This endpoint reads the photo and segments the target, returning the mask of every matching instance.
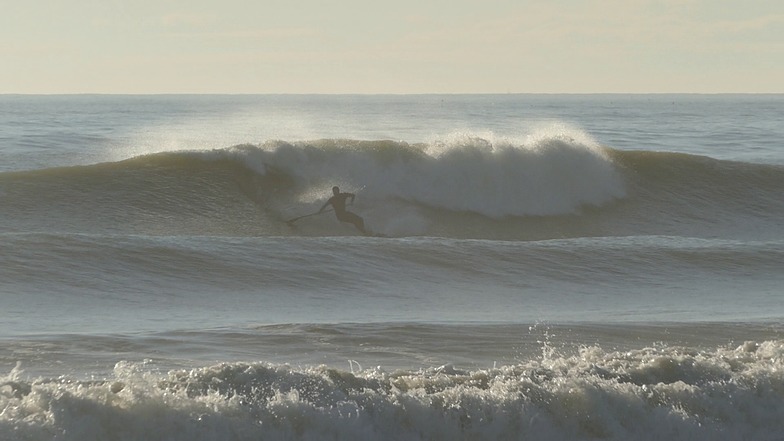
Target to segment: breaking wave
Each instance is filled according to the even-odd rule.
[[[269,141],[261,145],[242,145],[216,150],[157,153],[111,163],[0,174],[0,197],[8,214],[3,229],[29,231],[32,226],[44,231],[135,232],[146,234],[261,235],[336,235],[354,234],[329,216],[313,217],[291,229],[281,221],[317,211],[335,185],[359,195],[351,210],[360,213],[373,230],[392,235],[441,235],[449,237],[529,239],[534,238],[636,234],[689,234],[707,230],[726,229],[751,222],[758,231],[765,231],[784,211],[780,196],[784,187],[784,169],[780,166],[731,162],[684,154],[643,151],[621,151],[601,146],[583,132],[542,132],[522,140],[488,139],[461,133],[439,142],[416,144],[393,141],[368,141],[336,139],[301,142]],[[46,213],[58,212],[56,220]]]

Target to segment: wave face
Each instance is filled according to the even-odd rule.
[[[474,439],[619,440],[652,440],[779,439],[784,428],[779,405],[784,397],[784,344],[780,339],[698,350],[686,347],[654,347],[616,352],[593,346],[582,347],[576,355],[561,354],[545,347],[540,358],[490,369],[460,370],[448,365],[424,370],[386,372],[377,368],[364,370],[355,362],[348,371],[324,367],[296,368],[265,363],[224,363],[208,367],[157,373],[140,364],[118,362],[108,380],[95,381],[57,380],[23,380],[17,368],[0,381],[0,431],[6,440],[161,439],[173,440],[330,439],[353,440],[470,440]]]
[[[242,145],[218,150],[159,153],[111,163],[0,174],[0,195],[7,214],[3,227],[6,231],[50,231],[168,235],[299,235],[322,236],[355,234],[352,228],[338,223],[332,215],[312,216],[290,227],[282,221],[317,211],[335,185],[359,195],[351,210],[363,216],[372,230],[392,236],[428,235],[461,238],[524,239],[605,235],[647,234],[769,238],[778,235],[778,221],[784,213],[784,167],[734,162],[684,154],[615,150],[600,146],[583,132],[539,132],[519,141],[456,134],[445,141],[422,144],[388,141],[324,140],[305,142],[270,141],[261,145]]]

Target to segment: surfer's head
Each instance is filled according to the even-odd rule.
[[[334,195],[337,195],[341,192],[340,191],[338,186],[334,186],[332,189]]]

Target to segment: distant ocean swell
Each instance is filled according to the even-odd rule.
[[[747,234],[750,227],[764,238],[772,237],[784,210],[784,167],[716,160],[692,155],[643,151],[621,151],[599,146],[589,140],[559,135],[525,140],[520,143],[459,135],[445,142],[413,145],[390,141],[329,140],[291,143],[274,140],[258,146],[244,145],[223,149],[152,154],[118,162],[0,174],[0,197],[7,213],[5,231],[62,231],[111,233],[275,236],[280,235],[339,235],[351,233],[326,216],[310,218],[291,229],[281,221],[317,210],[334,185],[359,194],[353,210],[362,214],[372,229],[393,236],[425,235],[464,238],[535,239],[605,235],[650,234],[730,237]]]
[[[321,367],[300,368],[262,363],[224,363],[209,367],[159,373],[142,364],[118,362],[111,377],[100,381],[57,379],[24,380],[18,367],[0,381],[0,431],[6,440],[74,440],[97,439],[132,440],[249,440],[253,439],[430,440],[515,439],[569,440],[605,439],[612,440],[702,440],[729,439],[781,440],[784,429],[780,406],[784,398],[784,341],[772,340],[708,349],[668,346],[613,352],[594,346],[582,347],[575,355],[562,355],[545,345],[542,355],[532,361],[466,372],[448,365],[424,370],[386,372],[377,368],[366,369],[352,361],[350,371]]]
[[[73,293],[80,298],[93,291],[98,298],[107,292],[132,298],[141,303],[154,302],[160,292],[202,292],[256,292],[262,286],[270,292],[305,293],[353,287],[362,280],[374,280],[373,291],[386,289],[394,291],[410,286],[422,287],[461,281],[464,287],[490,285],[522,289],[527,286],[550,286],[554,283],[603,285],[619,278],[631,282],[656,285],[664,273],[670,282],[689,280],[697,274],[704,274],[706,287],[719,280],[754,278],[758,290],[776,291],[781,281],[781,264],[784,260],[784,241],[746,242],[658,236],[605,239],[591,238],[520,242],[470,241],[455,239],[430,239],[341,241],[325,239],[278,237],[245,238],[124,236],[92,234],[11,233],[0,235],[0,286],[10,293],[36,291]],[[137,289],[139,275],[156,289],[149,293]],[[368,291],[342,293],[343,298],[364,297]],[[308,256],[316,256],[318,266],[303,265]]]

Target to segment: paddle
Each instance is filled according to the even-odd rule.
[[[294,222],[301,219],[319,215],[325,213],[333,211],[332,209],[328,209],[326,210],[317,212],[293,218],[286,221],[286,225],[293,226]]]

